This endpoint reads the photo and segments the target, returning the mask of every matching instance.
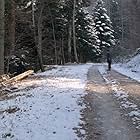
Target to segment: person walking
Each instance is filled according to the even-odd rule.
[[[112,70],[111,69],[111,65],[112,61],[111,55],[109,51],[107,51],[107,59],[108,67],[108,71]]]

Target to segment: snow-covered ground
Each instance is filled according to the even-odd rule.
[[[80,110],[85,107],[80,105],[79,106],[80,98],[86,94],[84,89],[86,82],[86,78],[87,72],[91,64],[84,64],[86,65],[66,66],[63,67],[59,66],[55,69],[38,74],[37,76],[43,77],[39,79],[35,79],[32,81],[27,81],[19,84],[19,88],[29,86],[33,86],[33,88],[27,90],[23,90],[19,92],[10,93],[17,97],[1,101],[0,102],[0,112],[10,109],[15,111],[11,112],[7,111],[3,113],[0,113],[0,140],[9,140],[7,139],[14,140],[77,140],[79,139],[76,134],[74,130],[79,127],[78,124],[83,122],[80,122]],[[85,133],[82,129],[80,133]]]
[[[137,55],[130,60],[129,62],[122,64],[115,64],[113,65],[113,69],[114,69],[119,72],[127,76],[140,82],[140,54]]]
[[[0,140],[39,140],[56,140],[60,139],[63,140],[76,140],[80,139],[75,132],[80,129],[81,122],[80,117],[81,117],[80,112],[85,106],[81,104],[80,98],[85,95],[85,88],[88,69],[93,65],[97,65],[100,72],[108,83],[111,84],[114,95],[121,103],[120,107],[126,109],[131,108],[130,112],[126,115],[132,117],[133,124],[138,122],[137,128],[140,128],[140,111],[137,105],[129,100],[129,95],[121,89],[118,85],[119,85],[116,80],[110,81],[106,78],[107,71],[106,70],[106,65],[102,64],[86,64],[84,65],[79,65],[59,66],[55,69],[34,75],[39,78],[27,80],[20,83],[16,84],[21,91],[10,93],[10,98],[5,99],[0,101]],[[138,55],[126,64],[116,64],[112,67],[119,72],[130,77],[139,81],[140,83],[140,55]],[[84,130],[81,130],[81,133],[84,134]],[[29,86],[31,88],[25,88]]]

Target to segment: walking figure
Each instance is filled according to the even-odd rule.
[[[111,65],[112,61],[110,52],[108,50],[107,55],[107,59],[108,67],[108,71],[112,70],[111,69]]]

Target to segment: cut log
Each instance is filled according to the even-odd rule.
[[[4,86],[6,84],[8,84],[19,81],[34,73],[34,71],[33,70],[29,70],[16,76],[8,80],[3,82]]]
[[[0,75],[0,83],[6,81],[8,81],[10,79],[9,75],[5,74],[4,75]]]

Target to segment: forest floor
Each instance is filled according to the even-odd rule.
[[[115,71],[116,70],[107,71],[106,65],[102,64],[85,64],[81,65],[75,65],[59,66],[43,73],[36,74],[22,81],[17,83],[11,87],[11,90],[5,90],[5,93],[0,93],[0,140],[47,140],[59,140],[57,139],[66,140],[139,140],[140,136],[140,84],[136,81]]]

